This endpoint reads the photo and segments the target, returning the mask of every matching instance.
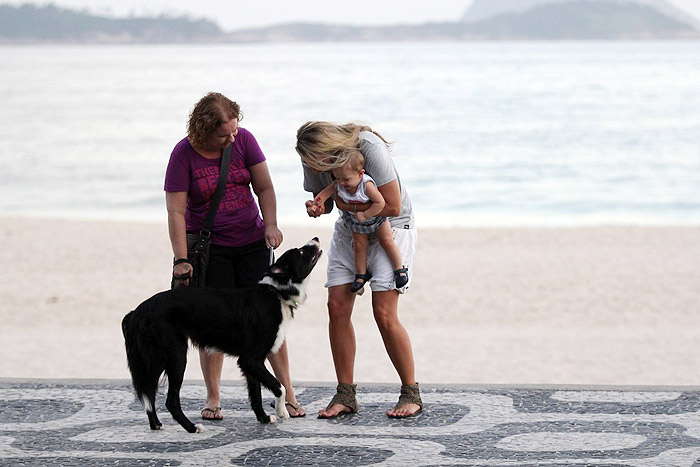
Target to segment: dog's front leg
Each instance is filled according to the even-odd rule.
[[[278,417],[283,420],[289,419],[290,415],[286,407],[286,390],[282,384],[268,371],[263,362],[258,365],[254,365],[254,374],[258,379],[262,385],[272,392],[276,399],[275,409]]]
[[[242,362],[239,357],[239,365],[245,376],[248,382],[249,395],[252,407],[258,419],[262,423],[275,423],[277,419],[273,416],[269,417],[269,422],[264,420],[268,419],[262,407],[261,384],[271,391],[276,396],[276,412],[280,419],[286,419],[290,418],[289,412],[286,408],[286,390],[273,375],[269,372],[265,366],[264,361],[254,362]]]
[[[261,423],[266,424],[270,423],[273,424],[277,422],[277,419],[273,416],[268,416],[264,411],[262,403],[261,386],[260,382],[251,375],[247,374],[244,370],[244,374],[247,382],[247,385],[251,407],[255,414],[257,419]]]
[[[281,395],[278,397],[276,397],[276,401],[275,408],[277,416],[281,418],[279,419],[285,420],[290,418],[290,415],[286,407],[286,391],[285,387],[280,384]]]

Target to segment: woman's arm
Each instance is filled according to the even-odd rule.
[[[267,245],[276,248],[283,242],[283,235],[277,226],[276,207],[276,197],[271,177],[268,168],[267,163],[264,161],[250,167],[251,179],[251,183],[253,190],[258,198],[262,217],[265,225],[265,237]]]
[[[371,203],[346,203],[341,198],[337,198],[335,203],[339,210],[343,211],[358,212],[364,211],[368,209],[371,205]]]
[[[166,192],[166,205],[168,216],[168,227],[170,240],[175,259],[188,258],[187,250],[185,215],[187,202],[187,191],[182,192]],[[177,276],[191,274],[192,270],[192,266],[188,263],[181,263],[173,267],[173,274]]]
[[[364,222],[369,219],[376,216],[384,209],[386,202],[376,186],[373,182],[368,181],[365,185],[365,191],[371,202],[370,206],[366,210],[357,212],[357,217],[360,222]]]
[[[378,190],[381,194],[385,202],[385,206],[378,215],[384,217],[393,217],[398,216],[401,210],[401,194],[398,180],[395,179],[387,184],[377,187]]]

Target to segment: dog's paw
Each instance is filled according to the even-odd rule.
[[[277,419],[274,415],[270,415],[269,418],[269,423],[272,424],[276,424],[278,420]]]
[[[205,428],[203,424],[195,424],[196,432],[197,433],[201,433],[205,431]]]
[[[276,415],[282,420],[286,420],[290,418],[290,415],[285,405],[280,406],[282,407],[276,407]]]
[[[276,399],[275,404],[275,409],[276,415],[282,420],[290,419],[290,415],[286,407],[286,401],[285,399],[286,395],[286,391],[284,387],[285,386],[281,386],[281,395]]]

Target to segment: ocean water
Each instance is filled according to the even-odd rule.
[[[46,45],[0,46],[0,160],[0,214],[83,218],[165,220],[163,177],[171,149],[184,136],[189,110],[204,93],[216,89],[240,103],[245,116],[240,124],[253,132],[266,153],[277,192],[280,223],[307,224],[299,159],[294,150],[296,128],[309,119],[366,122],[392,141],[393,158],[413,200],[419,226],[649,224],[700,223],[700,42],[508,42],[502,43],[397,43],[217,45]]]

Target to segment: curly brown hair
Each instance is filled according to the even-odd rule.
[[[198,101],[190,113],[188,125],[188,138],[192,146],[197,149],[205,149],[207,138],[222,124],[235,118],[241,121],[243,117],[239,105],[222,94],[217,92],[210,92]]]

